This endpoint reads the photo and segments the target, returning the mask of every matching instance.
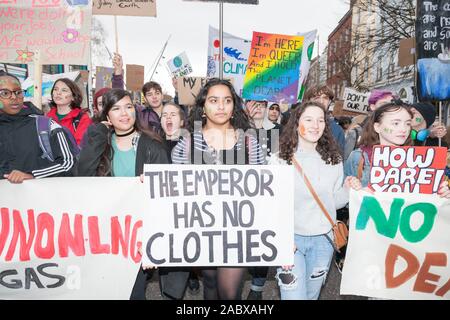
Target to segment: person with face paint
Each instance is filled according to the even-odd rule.
[[[326,279],[334,249],[332,244],[333,234],[330,223],[325,217],[318,203],[308,187],[305,181],[309,180],[315,192],[332,219],[336,221],[336,210],[345,206],[349,200],[349,187],[360,188],[358,180],[350,177],[344,181],[342,157],[334,140],[328,125],[326,111],[322,103],[316,102],[307,102],[296,107],[283,131],[280,142],[280,151],[271,157],[269,164],[295,165],[294,208],[294,265],[277,268],[277,272],[282,300],[314,300],[318,299],[322,286]]]
[[[50,145],[54,161],[52,161],[47,158],[43,157],[43,151],[40,146],[35,116],[39,113],[36,107],[29,103],[24,103],[24,92],[21,87],[20,81],[14,76],[0,70],[0,179],[6,179],[12,183],[22,183],[24,180],[54,176],[71,176],[73,167],[75,163],[75,159],[70,147],[70,142],[61,126],[51,120],[50,129]]]
[[[249,119],[242,108],[242,100],[236,93],[233,86],[229,81],[213,78],[208,81],[197,96],[195,107],[191,111],[189,129],[192,133],[190,137],[182,138],[172,151],[172,163],[177,164],[223,164],[229,165],[244,164],[256,165],[263,164],[265,159],[255,137],[243,134],[250,128]],[[246,268],[236,267],[221,267],[213,268],[209,267],[202,269],[205,300],[228,299],[240,299],[240,289]]]
[[[439,146],[439,138],[443,138],[446,133],[446,128],[441,124],[435,121],[436,117],[436,107],[429,103],[415,103],[411,105],[411,110],[413,114],[411,137],[415,146]],[[441,140],[441,146],[447,147],[447,143],[443,140]]]
[[[69,129],[79,146],[87,129],[92,122],[87,112],[85,112],[80,108],[83,98],[81,91],[75,82],[67,78],[61,78],[56,81],[53,86],[51,91],[52,99],[50,103],[51,108],[47,115],[56,122]]]
[[[132,103],[132,97],[130,93],[121,89],[113,89],[103,95],[103,106],[100,122],[92,126],[88,133],[87,142],[81,151],[79,164],[77,170],[77,176],[96,176],[127,177],[140,176],[143,172],[144,164],[165,164],[169,163],[166,152],[163,146],[160,136],[151,131],[145,131],[138,126],[135,107]],[[130,299],[145,300],[146,280],[147,276],[141,267],[138,273]]]

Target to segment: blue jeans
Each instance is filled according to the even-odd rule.
[[[320,294],[321,288],[325,281],[333,254],[334,249],[330,242],[325,235],[313,236],[302,236],[296,234],[294,238],[297,249],[294,258],[294,265],[292,272],[297,276],[297,280],[294,285],[287,287],[282,284],[280,286],[281,300],[317,300]],[[328,235],[333,240],[333,235],[331,231]]]

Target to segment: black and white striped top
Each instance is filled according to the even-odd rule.
[[[238,140],[232,149],[226,150],[214,150],[212,147],[208,146],[201,132],[195,132],[190,136],[181,138],[177,145],[172,149],[172,164],[243,164],[256,165],[265,164],[265,158],[262,150],[254,136],[250,135],[245,136],[240,133]],[[194,140],[191,143],[191,136]]]

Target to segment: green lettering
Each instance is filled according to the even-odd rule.
[[[397,233],[400,217],[400,212],[401,208],[404,204],[405,200],[395,198],[391,205],[389,219],[387,219],[386,215],[380,205],[378,201],[375,197],[368,196],[364,196],[357,218],[356,223],[356,230],[364,230],[366,227],[370,217],[374,221],[375,227],[378,233],[385,236],[393,239]]]
[[[437,208],[433,204],[427,203],[417,203],[407,207],[403,210],[402,215],[400,222],[400,231],[404,238],[408,241],[412,243],[416,243],[422,241],[431,232],[437,212]],[[424,215],[424,220],[422,225],[419,229],[415,231],[411,229],[410,222],[411,216],[416,212],[420,212]]]

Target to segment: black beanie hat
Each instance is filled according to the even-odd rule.
[[[415,103],[411,106],[415,109],[421,114],[424,119],[426,123],[426,128],[428,128],[435,122],[436,114],[435,106],[429,103]]]

